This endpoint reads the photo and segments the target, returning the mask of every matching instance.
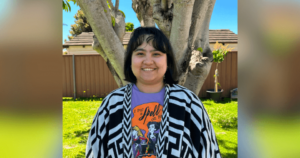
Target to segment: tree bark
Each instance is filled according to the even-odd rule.
[[[212,52],[209,45],[209,25],[213,8],[216,0],[200,0],[195,2],[193,12],[191,29],[190,32],[189,47],[194,50],[200,47],[202,48],[203,52],[196,53],[195,51],[192,53],[188,71],[186,77],[184,86],[189,89],[193,91],[196,95],[199,93],[210,71],[212,63],[213,57]],[[194,60],[199,59],[201,60]]]
[[[166,0],[163,2],[162,0],[162,3],[166,3],[161,5],[160,0],[151,0],[151,4],[153,7],[153,18],[155,22],[160,29],[167,37],[168,38],[170,38],[170,36],[172,24],[173,13],[172,12],[173,8],[172,6],[169,8],[167,3]]]
[[[132,7],[136,14],[141,26],[144,27],[155,27],[155,23],[153,19],[153,8],[150,4],[150,1],[146,0],[132,0]]]
[[[119,11],[119,0],[116,0],[115,5],[115,10],[114,8],[115,12],[116,15]]]
[[[119,38],[120,42],[124,41],[123,40],[123,38],[125,34],[126,30],[125,26],[126,26],[125,22],[125,18],[121,12],[120,11],[117,11],[116,15],[115,13],[115,23],[114,30],[116,34]]]
[[[124,81],[125,77],[123,72],[124,60],[124,49],[119,37],[117,35],[115,31],[112,27],[112,24],[107,16],[107,12],[109,11],[103,8],[108,8],[105,0],[90,1],[91,0],[78,0],[78,3],[81,8],[85,14],[91,26],[96,37],[101,45],[101,47],[109,63],[114,70],[113,72],[111,71],[113,73],[115,72],[120,79],[121,84],[118,85],[121,86],[126,84],[126,82]],[[103,5],[103,1],[105,2],[105,5]]]

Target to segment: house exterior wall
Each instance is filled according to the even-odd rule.
[[[100,54],[96,52],[98,51],[93,50],[92,46],[68,46],[70,47],[65,50],[67,50],[67,54],[62,54],[65,55],[71,55],[75,54],[73,55],[86,54]],[[123,46],[126,51],[127,46],[128,45],[123,45]]]
[[[227,44],[229,45],[228,48],[232,47],[235,48],[231,51],[238,51],[238,44],[236,43],[224,43],[224,45],[228,45]],[[215,43],[211,43],[209,44],[212,51],[214,50],[214,47]]]
[[[69,46],[69,48],[67,48],[67,53],[68,51],[67,55],[71,55],[75,54],[73,55],[82,54],[99,54],[94,50],[93,50],[92,46]]]

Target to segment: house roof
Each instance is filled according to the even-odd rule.
[[[209,30],[209,41],[210,43],[214,43],[217,41],[220,43],[236,43],[238,42],[238,38],[237,34],[234,33],[228,29],[222,29],[220,30]],[[79,35],[75,37],[69,41],[67,41],[63,44],[63,48],[67,48],[69,46],[83,46],[92,45],[93,41],[93,37],[94,33],[92,32],[84,32]],[[132,32],[126,32],[123,38],[122,44],[125,45],[127,45],[129,41],[130,37],[130,36]]]
[[[217,40],[220,43],[238,43],[238,35],[228,29],[221,29],[219,30],[209,30],[209,42],[212,43],[216,43]]]

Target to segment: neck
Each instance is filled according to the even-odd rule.
[[[140,83],[141,82],[137,82],[136,85],[138,88],[140,92],[147,93],[156,93],[160,92],[160,90],[164,87],[164,83],[163,82],[159,83],[152,85],[154,84],[149,85]]]

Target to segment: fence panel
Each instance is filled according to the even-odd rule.
[[[75,65],[76,97],[94,97],[92,96],[101,97],[105,97],[109,93],[118,87],[104,60],[100,55],[96,54],[88,54],[86,55],[75,55]],[[237,87],[237,52],[229,52],[222,63],[218,65],[219,76],[218,80],[221,85],[221,88],[225,90],[222,95],[224,97],[230,97],[230,90]],[[63,97],[73,97],[73,76],[72,55],[63,55]],[[206,90],[214,88],[214,72],[216,67],[216,63],[213,63],[209,74],[201,90],[198,95],[200,97],[207,97]]]

